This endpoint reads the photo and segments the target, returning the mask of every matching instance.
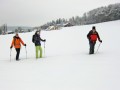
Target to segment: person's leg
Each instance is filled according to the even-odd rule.
[[[36,50],[36,58],[38,58],[38,54],[39,46],[35,46]]]
[[[20,48],[16,48],[16,60],[19,60]]]
[[[42,58],[42,48],[43,47],[39,46],[40,54],[40,58]]]
[[[89,41],[90,49],[89,50],[89,54],[92,54],[92,42]]]
[[[94,52],[94,45],[95,44],[91,43],[91,54],[95,53]]]
[[[92,54],[94,54],[94,51],[96,42],[94,42],[92,46]]]
[[[90,49],[89,54],[94,54],[94,50],[95,44],[97,42],[89,42],[90,46]]]

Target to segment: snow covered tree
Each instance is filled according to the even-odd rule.
[[[65,18],[62,19],[60,18],[54,21],[54,19],[52,22],[48,22],[47,24],[43,25],[43,27],[46,27],[46,25],[48,26],[57,25],[58,25],[58,24],[62,26],[64,24],[69,23],[73,25],[81,25],[92,24],[104,22],[108,21],[119,20],[120,18],[120,3],[116,3],[118,4],[112,4],[108,6],[102,7],[97,8],[90,11],[86,13],[84,13],[82,17],[77,16],[73,17],[72,16],[69,20],[63,19]]]

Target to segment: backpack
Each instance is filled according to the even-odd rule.
[[[33,35],[32,38],[32,42],[35,43],[35,35]]]
[[[92,41],[96,41],[97,39],[97,34],[93,34],[91,35],[90,36],[90,40]]]

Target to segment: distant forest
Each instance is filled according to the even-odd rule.
[[[78,16],[73,17],[67,20],[68,19],[62,18],[62,19],[60,18],[56,20],[52,20],[51,22],[47,22],[47,23],[39,27],[42,29],[46,29],[50,26],[59,25],[63,26],[64,24],[69,23],[73,25],[74,26],[79,25],[83,25],[92,24],[104,22],[116,20],[119,20],[120,18],[120,3],[115,3],[117,4],[111,4],[111,5],[98,8],[92,10],[88,12],[84,13],[82,17]]]

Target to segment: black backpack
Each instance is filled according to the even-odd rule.
[[[35,43],[35,35],[33,35],[32,38],[32,42]]]

